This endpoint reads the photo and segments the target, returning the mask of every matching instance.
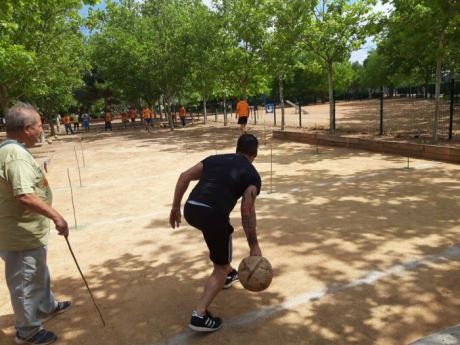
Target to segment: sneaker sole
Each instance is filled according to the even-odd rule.
[[[34,345],[35,343],[30,342],[26,340],[19,339],[18,337],[15,337],[14,342],[17,344],[30,344]],[[56,339],[43,343],[39,345],[46,345],[54,343],[58,340]]]
[[[201,327],[195,326],[191,324],[189,324],[189,328],[190,328],[195,331],[200,332],[213,332],[219,330],[222,326],[222,324],[219,325],[219,327],[215,328]]]
[[[233,286],[235,283],[239,281],[239,279],[235,279],[237,280],[234,280],[229,283],[224,285],[223,289],[227,289]]]
[[[68,308],[58,311],[40,320],[44,323],[51,320],[57,316],[64,313],[68,311],[72,308],[73,304],[71,304]]]

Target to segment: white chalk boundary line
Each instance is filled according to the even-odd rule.
[[[408,261],[402,264],[393,266],[383,271],[371,271],[367,273],[361,278],[347,284],[304,293],[287,300],[281,304],[261,308],[244,314],[223,324],[226,329],[245,326],[254,322],[272,317],[281,312],[290,310],[301,305],[309,304],[329,295],[333,295],[362,285],[370,285],[378,281],[391,275],[397,275],[401,276],[408,271],[414,270],[427,263],[434,263],[444,261],[448,261],[453,258],[460,256],[460,246],[452,246],[437,254],[426,256],[419,259]],[[180,345],[185,344],[197,334],[191,330],[188,329],[168,339],[166,344],[171,345]]]
[[[124,216],[116,218],[112,218],[91,223],[86,223],[78,224],[78,226],[76,229],[73,225],[71,228],[73,231],[86,230],[95,227],[103,225],[111,224],[115,224],[151,217],[163,216],[165,220],[165,224],[167,224],[167,212],[157,211],[155,212],[150,212],[142,214],[131,216]],[[69,217],[69,225],[71,225],[71,219],[74,219]],[[51,232],[54,233],[57,235],[57,232]],[[105,216],[108,217],[110,216]]]
[[[73,184],[73,189],[85,189],[102,187],[107,186],[116,186],[117,184],[124,183],[136,182],[141,181],[157,179],[164,176],[175,175],[179,178],[180,172],[175,171],[171,172],[166,172],[145,177],[138,178],[134,179],[129,177],[122,179],[113,180],[105,182],[99,182],[87,185],[83,184],[81,188],[77,183],[75,186]],[[68,190],[71,188],[68,186],[63,186],[61,187],[52,188],[53,191],[59,191]],[[186,169],[188,168],[184,168],[184,170]]]

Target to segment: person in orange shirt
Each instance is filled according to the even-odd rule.
[[[236,112],[236,118],[238,118],[238,124],[240,125],[240,129],[241,133],[242,134],[246,133],[246,126],[249,114],[249,105],[246,100],[245,98],[241,98],[241,100],[237,103]]]
[[[74,133],[71,126],[71,118],[69,114],[66,114],[63,119],[64,124],[65,126],[66,134],[69,134],[69,131],[71,134],[75,134]]]
[[[106,110],[104,117],[105,121],[105,131],[109,131],[108,130],[112,131],[112,124],[111,126],[112,118],[112,114],[110,110]]]
[[[129,111],[129,114],[131,122],[131,126],[134,127],[135,125],[136,118],[137,114],[136,109],[135,107],[131,107]]]
[[[186,125],[186,111],[184,106],[182,104],[179,109],[179,116],[183,127],[187,126]]]
[[[148,131],[150,131],[150,129],[152,121],[152,115],[151,111],[148,107],[144,106],[142,110],[142,115],[144,123],[145,129]]]

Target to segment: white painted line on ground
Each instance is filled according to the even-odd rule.
[[[296,296],[280,304],[255,310],[242,315],[237,318],[224,323],[224,328],[234,328],[244,326],[260,320],[269,318],[283,311],[287,311],[296,307],[314,302],[328,295],[333,295],[352,288],[362,285],[370,285],[383,278],[393,275],[401,275],[411,270],[414,270],[427,263],[433,263],[443,261],[448,261],[453,258],[460,256],[460,246],[452,246],[437,254],[423,257],[419,259],[408,261],[402,264],[393,266],[383,271],[373,271],[369,272],[361,278],[344,285],[322,289],[317,291],[308,292]],[[186,344],[193,337],[197,334],[191,330],[188,329],[170,338],[165,344],[178,345]]]
[[[460,325],[456,325],[442,330],[438,332],[432,334],[426,337],[424,337],[408,345],[460,345]]]
[[[140,181],[157,179],[164,176],[175,175],[179,176],[181,172],[179,171],[174,171],[172,172],[168,172],[157,174],[150,176],[133,179],[128,177],[121,179],[113,180],[105,182],[98,182],[93,184],[85,185],[84,182],[82,187],[76,186],[72,188],[76,189],[82,189],[95,188],[107,186],[116,186],[122,183],[136,182]],[[61,187],[52,188],[53,191],[61,191],[70,189],[69,185]]]
[[[76,229],[72,227],[73,230],[88,230],[88,228],[90,228],[98,226],[110,224],[114,224],[136,220],[144,218],[160,216],[164,217],[165,221],[165,225],[167,222],[167,212],[155,211],[157,212],[150,212],[142,214],[131,216],[126,216],[99,221],[91,223],[88,223],[78,224],[78,228]]]

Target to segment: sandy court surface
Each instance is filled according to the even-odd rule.
[[[68,168],[73,183],[79,228],[71,230],[70,242],[106,319],[107,328],[102,327],[64,241],[53,232],[49,245],[49,264],[54,292],[59,299],[72,299],[74,303],[72,310],[48,322],[45,327],[58,333],[60,344],[79,345],[229,344],[388,345],[406,344],[439,329],[458,324],[460,320],[460,245],[459,241],[460,167],[451,164],[411,159],[409,170],[405,158],[337,148],[316,147],[304,144],[264,140],[262,129],[253,130],[262,143],[255,164],[262,177],[263,189],[257,201],[258,233],[262,251],[274,267],[275,277],[269,289],[259,293],[246,292],[239,283],[219,294],[211,307],[212,312],[224,319],[224,328],[215,334],[197,335],[187,329],[191,311],[195,306],[205,280],[211,270],[207,250],[199,232],[185,223],[177,230],[170,229],[167,221],[175,184],[180,172],[209,155],[233,151],[239,133],[235,125],[227,129],[211,122],[210,128],[201,126],[179,130],[156,129],[150,134],[137,130],[81,135],[86,167],[82,166],[80,143],[77,137],[66,137],[40,149],[38,154],[52,156],[52,165],[48,177],[54,192],[54,205],[73,224],[73,217],[67,174]],[[0,345],[13,344],[14,318],[3,274],[0,279]],[[230,217],[234,226],[234,266],[249,252],[240,220],[239,203]],[[83,184],[80,188],[73,145],[78,149]],[[273,175],[269,174],[272,148]]]
[[[385,99],[384,106],[384,135],[390,137],[399,137],[414,138],[414,136],[430,136],[432,128],[432,117],[435,107],[434,100],[399,98]],[[375,98],[370,100],[336,101],[336,128],[339,133],[348,134],[356,134],[376,136],[380,129],[380,100]],[[286,103],[285,114],[285,125],[289,130],[294,128],[315,129],[329,129],[329,103],[319,104],[303,105],[301,118],[299,122],[299,114],[297,109]],[[448,138],[449,118],[449,102],[441,102],[438,129],[440,139]],[[275,115],[271,113],[266,113],[263,107],[260,107],[255,120],[257,124],[271,127],[275,125]],[[453,136],[457,144],[460,139],[460,103],[454,107],[453,126]],[[281,124],[281,110],[277,107],[276,114],[276,127],[279,128]],[[237,123],[234,114],[228,117],[231,123]],[[248,123],[254,125],[254,117],[251,113]],[[219,114],[217,121],[223,122],[223,114]],[[210,115],[210,122],[215,121],[215,115]]]

